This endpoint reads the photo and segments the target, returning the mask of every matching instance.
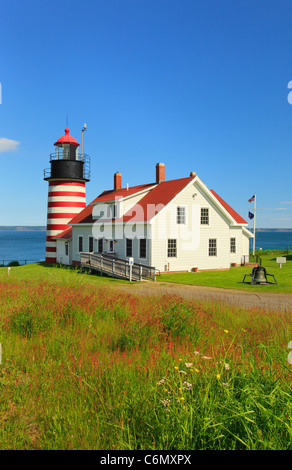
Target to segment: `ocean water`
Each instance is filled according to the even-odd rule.
[[[256,249],[269,250],[286,250],[288,246],[290,251],[292,251],[292,231],[288,232],[257,232],[256,230],[255,247]],[[254,239],[250,239],[250,249],[252,252],[253,240]]]
[[[12,261],[18,261],[22,264],[43,261],[45,260],[46,231],[27,231],[5,230],[0,230],[0,265],[4,264],[5,265]]]
[[[16,260],[21,264],[44,261],[45,257],[45,251],[46,231],[28,231],[0,230],[0,265],[6,265],[10,262]],[[290,232],[256,232],[256,249],[262,248],[262,250],[273,249],[286,250],[288,246],[290,251],[292,252],[292,231]],[[250,241],[250,250],[252,250],[252,238]]]

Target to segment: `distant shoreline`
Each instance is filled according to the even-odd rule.
[[[46,226],[0,226],[0,231],[5,231],[9,230],[16,231],[46,231]],[[292,232],[292,228],[256,228],[256,232]],[[249,228],[250,231],[253,232],[253,228]]]
[[[46,226],[0,226],[0,231],[6,231],[10,230],[15,231],[44,231],[46,230]]]

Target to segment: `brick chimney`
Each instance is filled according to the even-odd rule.
[[[122,177],[121,173],[117,172],[114,175],[114,190],[116,191],[122,188]]]
[[[157,163],[156,168],[156,183],[158,184],[164,181],[165,181],[165,167],[164,163]]]

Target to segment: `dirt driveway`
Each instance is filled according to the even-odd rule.
[[[286,294],[250,292],[217,288],[185,285],[178,284],[155,282],[143,282],[141,283],[136,283],[131,286],[127,285],[116,285],[115,288],[122,289],[134,294],[143,295],[159,295],[170,294],[189,299],[194,299],[212,301],[220,301],[224,303],[241,307],[257,307],[267,310],[292,312],[292,294]]]

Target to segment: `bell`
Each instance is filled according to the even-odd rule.
[[[253,283],[261,284],[262,283],[267,283],[266,275],[266,271],[264,267],[260,266],[257,267],[253,269]]]

